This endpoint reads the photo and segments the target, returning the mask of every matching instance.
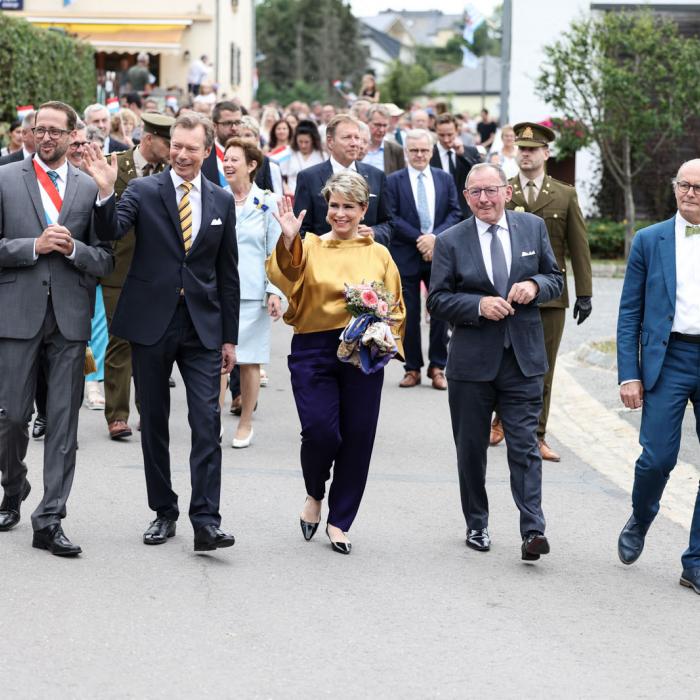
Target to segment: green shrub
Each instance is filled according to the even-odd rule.
[[[625,223],[602,219],[592,219],[587,221],[588,239],[592,257],[599,259],[619,259],[624,258]],[[638,220],[635,225],[635,231],[648,226],[651,222]]]
[[[0,107],[0,119],[10,120],[16,116],[17,105],[32,104],[36,107],[47,100],[60,100],[69,104],[79,111],[96,99],[96,76],[93,47],[86,43],[77,41],[61,33],[35,27],[25,20],[12,18],[5,14],[0,14]]]

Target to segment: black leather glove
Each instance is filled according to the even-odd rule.
[[[587,296],[579,296],[576,300],[573,311],[574,320],[578,318],[577,325],[581,324],[590,316],[592,309],[591,297]]]

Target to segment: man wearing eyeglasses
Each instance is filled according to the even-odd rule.
[[[619,536],[618,553],[623,564],[633,564],[642,553],[646,535],[659,510],[663,490],[677,461],[680,445],[682,424],[688,400],[694,404],[696,430],[700,433],[700,158],[682,164],[672,183],[678,211],[672,218],[640,230],[633,239],[620,302],[617,331],[617,358],[621,400],[628,409],[642,408],[640,435],[641,453],[635,465],[631,516]],[[689,544],[682,556],[680,584],[700,594],[700,495],[699,491],[690,528]]]
[[[485,480],[491,413],[498,402],[506,435],[513,496],[520,513],[521,559],[532,562],[549,552],[541,503],[541,457],[538,449],[536,430],[542,403],[542,388],[547,362],[539,305],[559,296],[564,285],[543,220],[533,215],[505,210],[513,191],[502,168],[493,164],[476,164],[468,175],[465,195],[474,216],[439,234],[434,247],[428,310],[433,318],[451,323],[452,329],[446,371],[451,418],[456,447],[462,506],[467,525],[467,546],[480,552],[490,549],[489,514]]]
[[[454,180],[447,172],[429,166],[434,144],[428,130],[415,129],[407,132],[404,145],[408,166],[389,175],[387,179],[387,191],[393,230],[390,251],[399,269],[406,310],[406,323],[404,343],[405,375],[398,385],[404,389],[420,385],[423,360],[421,345],[421,283],[430,284],[432,254],[436,239],[441,233],[460,221],[461,217]],[[438,319],[431,319],[428,352],[429,362],[427,375],[435,389],[447,390],[444,370],[447,359],[447,325]]]
[[[216,185],[226,188],[227,183],[223,173],[223,161],[225,145],[228,140],[238,135],[243,115],[241,107],[236,103],[229,101],[220,101],[214,105],[212,112],[212,120],[214,124],[215,136],[215,143],[209,155],[203,163],[201,171],[204,176]]]
[[[4,496],[0,508],[0,531],[9,530],[19,523],[21,505],[30,492],[25,459],[28,443],[28,427],[42,352],[48,369],[47,429],[44,450],[44,495],[32,516],[33,546],[59,556],[76,556],[82,551],[64,533],[61,525],[74,474],[78,419],[83,383],[85,346],[91,335],[91,320],[95,299],[96,278],[109,274],[114,267],[111,246],[99,242],[94,233],[92,210],[99,190],[91,178],[68,163],[66,157],[78,118],[71,106],[55,101],[42,104],[37,111],[34,133],[37,149],[33,158],[0,168],[0,379],[0,466]]]

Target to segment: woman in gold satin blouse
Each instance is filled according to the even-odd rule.
[[[327,534],[335,551],[349,555],[351,546],[347,533],[358,511],[366,483],[379,412],[384,370],[369,375],[337,358],[340,333],[351,319],[344,297],[344,284],[382,282],[396,301],[392,327],[400,354],[405,314],[399,274],[387,248],[360,234],[358,227],[367,209],[370,191],[363,177],[350,170],[331,176],[322,192],[329,206],[327,218],[332,230],[320,236],[308,232],[303,242],[299,233],[305,210],[296,218],[288,200],[280,203],[278,219],[283,232],[268,263],[268,278],[287,295],[289,306],[283,320],[295,329],[288,361],[295,400],[302,428],[301,461],[307,495],[300,517],[302,533],[308,541],[314,536],[320,522],[326,482],[334,471],[328,501]]]

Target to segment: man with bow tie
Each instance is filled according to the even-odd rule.
[[[700,428],[700,158],[682,164],[673,183],[678,212],[670,219],[641,230],[634,237],[627,265],[619,311],[617,333],[618,376],[621,400],[628,409],[643,408],[639,441],[643,450],[635,465],[631,516],[619,536],[618,553],[623,564],[633,564],[641,555],[647,533],[659,510],[661,496],[678,458],[683,420],[689,399],[694,405],[697,432]],[[689,544],[682,556],[681,584],[700,594],[700,490],[690,528]]]
[[[96,232],[102,240],[122,239],[133,226],[135,234],[134,256],[111,324],[111,332],[131,343],[134,375],[140,398],[141,437],[149,505],[157,515],[144,534],[143,542],[149,545],[163,544],[174,535],[179,512],[178,498],[171,485],[168,423],[170,406],[168,379],[176,361],[185,384],[192,437],[190,460],[192,488],[189,515],[194,531],[194,551],[206,551],[234,545],[234,537],[221,531],[219,507],[221,480],[220,414],[219,405],[220,373],[229,373],[235,363],[240,295],[234,201],[231,195],[201,175],[201,166],[214,144],[214,129],[210,119],[188,111],[177,118],[170,132],[170,167],[158,175],[132,179],[117,203],[113,194],[118,171],[115,155],[109,163],[97,148],[85,153],[86,168],[98,185],[100,198],[95,209]]]

